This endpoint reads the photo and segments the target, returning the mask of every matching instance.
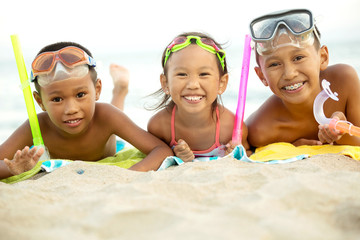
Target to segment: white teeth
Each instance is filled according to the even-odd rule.
[[[301,82],[302,83],[297,83],[293,85],[287,86],[284,87],[285,90],[289,90],[290,91],[295,90],[301,87],[302,85],[303,87],[303,83]]]
[[[76,119],[78,120],[71,120],[65,122],[72,124],[73,123],[79,122],[78,121],[80,120]]]
[[[202,99],[202,97],[200,96],[185,96],[184,98],[190,101],[198,101]]]

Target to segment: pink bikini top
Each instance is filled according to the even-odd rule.
[[[214,155],[212,154],[213,150],[215,154],[214,148],[215,149],[216,149],[222,146],[219,141],[220,133],[220,122],[218,106],[216,106],[216,114],[217,118],[216,125],[216,133],[215,142],[209,149],[205,150],[197,151],[193,151],[195,157],[200,156],[208,156],[210,152],[210,155]],[[178,144],[175,139],[175,117],[176,105],[175,105],[172,111],[171,124],[171,138],[170,147],[172,148]]]

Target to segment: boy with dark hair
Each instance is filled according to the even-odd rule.
[[[95,62],[90,52],[85,48],[78,44],[70,42],[62,42],[47,46],[38,54],[32,64],[31,80],[35,83],[37,91],[34,95],[35,99],[44,112],[37,114],[44,142],[48,149],[52,159],[57,158],[75,160],[96,161],[115,154],[115,134],[147,155],[142,161],[134,165],[130,169],[143,171],[156,170],[167,156],[173,155],[172,151],[165,143],[139,127],[128,118],[117,106],[122,107],[127,91],[128,76],[127,71],[117,66],[111,66],[112,76],[119,75],[126,78],[117,81],[121,81],[114,85],[124,84],[125,88],[118,88],[113,100],[114,106],[109,104],[96,102],[99,98],[102,86],[101,80],[96,77]],[[0,147],[0,164],[0,179],[25,172],[33,168],[43,153],[45,149],[29,148],[33,143],[29,122],[25,121]]]
[[[328,47],[320,45],[320,37],[311,12],[305,9],[295,9],[291,10],[273,13],[254,19],[250,25],[252,38],[255,43],[255,47],[258,65],[255,70],[262,83],[270,88],[273,93],[260,108],[249,117],[246,122],[249,132],[248,139],[251,146],[256,147],[264,146],[276,142],[288,142],[296,145],[320,145],[324,143],[351,145],[360,145],[360,138],[332,130],[328,125],[319,125],[316,121],[313,114],[313,102],[322,89],[321,82],[325,78],[331,85],[331,89],[339,94],[339,101],[327,101],[324,106],[324,111],[327,116],[350,122],[357,126],[360,126],[360,84],[358,76],[354,69],[348,65],[340,64],[328,66],[329,60]]]

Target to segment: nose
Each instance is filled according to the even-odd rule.
[[[65,104],[64,114],[65,113],[67,115],[71,115],[77,113],[79,110],[78,104],[76,100],[74,99],[68,99]]]
[[[191,89],[195,89],[199,88],[200,85],[199,82],[198,78],[193,76],[190,76],[187,83],[187,88]]]
[[[287,63],[286,65],[285,63],[284,74],[284,79],[287,80],[291,80],[295,78],[298,74],[298,71],[296,66],[294,65],[296,64],[291,63]]]

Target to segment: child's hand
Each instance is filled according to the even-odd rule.
[[[36,146],[35,146],[31,149],[27,146],[22,150],[18,150],[15,154],[13,158],[13,160],[10,160],[5,158],[4,161],[7,166],[9,170],[13,175],[17,175],[30,170],[36,165],[41,156],[44,152],[45,151],[43,148],[39,148],[38,152]]]
[[[340,139],[344,134],[337,130],[333,129],[330,128],[328,124],[324,124],[326,125],[319,125],[319,129],[318,136],[319,140],[323,143],[327,143],[332,144]],[[342,120],[346,121],[346,119],[345,115],[341,112],[335,112],[332,116],[331,118],[334,118],[338,120]]]
[[[225,156],[231,153],[237,145],[233,144],[232,140],[231,140],[224,146],[226,147]],[[243,141],[243,143],[241,143],[245,149],[246,151],[247,156],[249,156],[254,153],[250,150],[250,147],[247,141]]]
[[[232,140],[231,139],[225,146],[226,147],[225,156],[229,154],[233,151],[236,146],[236,145],[233,144]]]
[[[310,145],[310,146],[313,145],[322,145],[322,142],[317,140],[310,139],[300,138],[301,139],[297,139],[297,140],[291,143],[295,146]]]
[[[184,140],[180,139],[179,138],[178,145],[175,146],[173,150],[174,150],[175,155],[180,158],[185,162],[187,162],[192,161],[195,157],[193,153],[186,142]]]

